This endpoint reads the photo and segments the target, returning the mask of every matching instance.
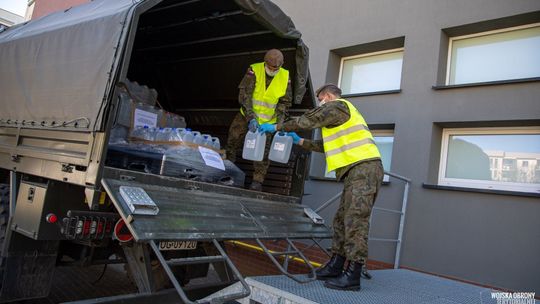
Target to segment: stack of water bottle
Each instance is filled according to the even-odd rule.
[[[262,161],[264,156],[266,141],[266,134],[258,131],[252,132],[253,131],[248,131],[245,138],[242,156],[245,159],[255,161]],[[283,163],[288,163],[293,144],[293,138],[284,132],[277,132],[274,136],[271,145],[268,158],[273,161]]]
[[[138,126],[133,129],[130,135],[132,139],[145,141],[149,143],[160,144],[172,144],[170,145],[179,144],[191,144],[203,146],[217,150],[221,149],[219,138],[206,134],[202,134],[197,131],[193,131],[189,128],[158,128],[146,126]]]

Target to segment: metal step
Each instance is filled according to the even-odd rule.
[[[246,283],[250,286],[251,292],[250,296],[242,299],[237,299],[236,302],[243,304],[263,303],[266,304],[317,304],[317,303],[284,290],[271,286],[271,285],[262,283],[252,278],[246,278]],[[240,291],[242,287],[238,282],[209,296],[208,298],[218,296],[222,293],[226,294]]]
[[[248,285],[245,280],[225,252],[217,240],[213,239],[212,242],[221,255],[215,256],[195,257],[179,259],[175,260],[173,264],[166,261],[158,247],[154,241],[149,242],[150,247],[158,259],[178,294],[184,304],[220,303],[224,303],[249,296],[250,290]],[[211,297],[207,300],[201,300],[191,301],[187,296],[186,292],[177,280],[169,265],[171,264],[178,265],[184,265],[215,262],[217,261],[225,261],[228,267],[231,269],[235,276],[240,282],[240,289],[234,292],[224,293]]]

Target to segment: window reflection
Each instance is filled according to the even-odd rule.
[[[540,135],[512,135],[452,135],[449,140],[448,147],[446,177],[451,178],[483,180],[504,182],[525,183],[540,183]]]

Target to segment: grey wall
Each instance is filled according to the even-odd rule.
[[[402,266],[454,277],[488,285],[520,291],[533,291],[540,295],[540,198],[427,189],[422,187],[422,183],[437,183],[441,131],[443,127],[462,122],[465,127],[490,126],[493,121],[523,126],[525,120],[533,120],[535,125],[540,125],[540,86],[538,82],[440,90],[431,89],[440,80],[439,61],[446,59],[443,29],[540,10],[539,0],[437,0],[381,1],[351,0],[330,1],[324,0],[273,0],[292,18],[310,49],[310,68],[315,88],[328,81],[337,82],[339,59],[330,50],[405,36],[401,93],[386,95],[350,98],[364,115],[369,124],[395,124],[395,138],[392,163],[392,171],[412,179],[402,255]],[[338,183],[309,180],[306,185],[306,196],[303,202],[316,207],[342,189]],[[400,206],[402,184],[393,180],[390,185],[384,186],[376,205],[380,207]],[[385,238],[397,231],[396,219],[376,213],[373,220],[372,235]],[[393,263],[394,245],[370,243],[370,259]],[[333,209],[323,213],[328,218],[332,217]]]

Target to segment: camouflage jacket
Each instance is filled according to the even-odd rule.
[[[256,77],[254,72],[249,67],[248,70],[244,76],[238,87],[239,89],[239,95],[238,99],[241,106],[243,107],[247,122],[248,121],[256,117],[255,116],[252,105],[252,96],[255,88],[256,82]],[[284,119],[288,117],[288,110],[292,104],[292,95],[291,80],[289,79],[285,95],[279,99],[278,104],[276,108],[276,114],[278,122],[283,122]],[[273,77],[266,75],[266,87],[268,87],[273,79]]]
[[[277,125],[278,130],[289,132],[292,131],[305,131],[325,127],[332,128],[343,124],[350,119],[350,112],[346,104],[341,101],[332,101],[324,104],[303,114],[302,116],[293,118],[286,121],[282,124]],[[323,140],[314,140],[304,139],[302,147],[308,150],[318,152],[324,153]],[[351,168],[359,163],[370,160],[363,160],[344,167],[338,168],[335,170],[338,181],[343,179]]]

